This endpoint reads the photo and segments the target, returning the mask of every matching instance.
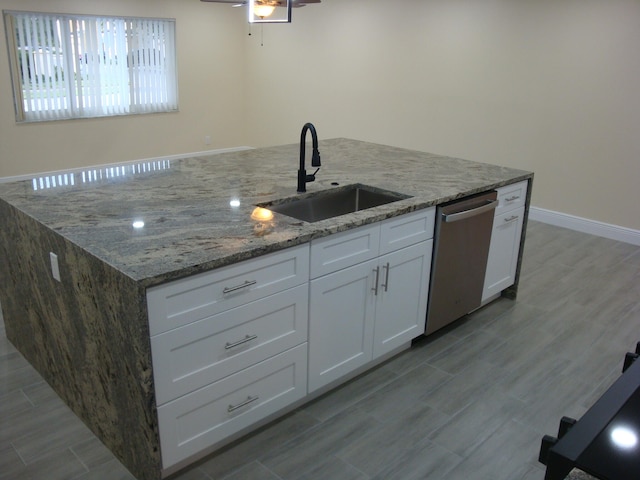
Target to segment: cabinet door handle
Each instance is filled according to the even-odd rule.
[[[521,197],[519,196],[514,196],[506,198],[505,197],[505,201],[508,202],[514,201],[519,199]]]
[[[236,405],[229,405],[227,410],[229,414],[248,405],[258,400],[260,396],[256,396],[254,397],[248,396],[246,400]]]
[[[383,268],[385,271],[385,277],[384,284],[380,285],[383,287],[384,287],[384,291],[387,292],[388,291],[389,277],[390,267],[390,263],[388,261],[383,267]]]
[[[249,342],[258,338],[257,335],[246,335],[244,339],[231,343],[227,342],[225,346],[225,349],[229,350]]]
[[[520,217],[517,215],[513,215],[513,216],[505,218],[504,221],[506,223],[508,223],[518,219]]]
[[[379,273],[379,266],[374,269],[373,270],[373,271],[375,274],[374,286],[370,289],[373,291],[374,291],[374,295],[377,296],[378,294]]]
[[[245,281],[243,284],[232,287],[225,287],[223,291],[223,294],[227,294],[236,291],[249,287],[256,284],[258,282],[254,280],[250,281]]]

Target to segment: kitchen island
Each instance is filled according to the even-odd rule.
[[[323,165],[315,182],[306,185],[309,194],[350,184],[361,183],[411,196],[393,203],[309,224],[277,213],[268,221],[251,218],[256,205],[295,196],[298,144],[171,161],[145,162],[50,175],[0,185],[0,215],[4,223],[0,235],[0,299],[8,338],[84,422],[138,479],[157,479],[163,475],[147,303],[147,289],[305,244],[317,239],[420,210],[477,193],[534,178],[529,172],[352,140],[336,139],[320,142]],[[517,281],[507,292],[513,297],[517,288]]]

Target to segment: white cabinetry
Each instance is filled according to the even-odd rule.
[[[433,240],[429,240],[419,244],[401,249],[393,253],[380,257],[379,266],[379,281],[376,304],[373,355],[376,358],[391,351],[418,336],[424,333],[430,268]]]
[[[313,391],[338,379],[378,357],[403,345],[424,332],[435,210],[431,208],[387,220],[383,222],[323,238],[311,243],[311,265],[309,335],[309,392]]]
[[[514,284],[518,259],[520,243],[523,228],[525,205],[528,181],[524,181],[497,189],[499,204],[495,214],[482,299],[483,302],[498,294],[506,288]]]
[[[215,444],[267,416],[304,397],[307,392],[307,347],[308,309],[309,246],[303,245],[149,289],[147,293],[154,374],[163,465],[165,469]]]

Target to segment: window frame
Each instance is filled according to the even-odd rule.
[[[163,18],[38,12],[13,10],[2,10],[6,38],[16,123],[27,123],[136,115],[152,113],[170,113],[179,111],[176,20],[172,18]],[[29,55],[29,62],[37,63],[30,57],[35,53],[21,54],[16,23],[19,17],[25,15],[38,17],[45,23],[49,17],[67,26],[58,27],[62,42],[71,42],[73,26],[70,22],[95,22],[99,37],[105,34],[98,22],[110,21],[112,25],[121,22],[125,37],[126,66],[120,68],[128,75],[128,82],[121,81],[116,88],[118,96],[124,95],[128,101],[120,100],[109,108],[105,106],[105,95],[95,93],[90,97],[82,93],[87,87],[102,82],[105,78],[114,79],[97,73],[78,73],[82,65],[82,58],[93,52],[96,56],[106,55],[103,43],[99,43],[95,52],[84,50],[77,51],[67,45],[61,47],[57,53],[66,72],[73,64],[73,79],[57,80],[56,86],[65,90],[66,94],[47,97],[60,102],[60,98],[66,98],[63,108],[28,107],[24,84],[25,75],[21,63],[21,56]],[[154,89],[151,94],[156,100],[143,99],[143,88],[138,86],[147,83],[144,70],[154,69],[152,63],[159,62],[161,73],[154,74],[159,83],[151,85]],[[161,42],[162,53],[168,49],[163,57],[156,60],[145,54],[145,49],[156,51],[155,44],[152,48],[147,43],[155,40]],[[140,38],[136,33],[144,22],[153,22],[152,26],[162,29],[162,36],[155,30]],[[45,41],[36,45],[30,45],[31,49],[47,49],[53,45]],[[118,63],[117,56],[105,58],[99,62]],[[50,74],[49,79],[41,81],[52,85],[53,81]],[[136,41],[141,39],[146,43],[142,47]],[[78,79],[78,75],[87,76],[87,80]],[[30,80],[35,73],[26,72]],[[78,105],[72,100],[79,96]],[[41,95],[42,90],[31,89]]]

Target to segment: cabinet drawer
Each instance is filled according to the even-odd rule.
[[[311,246],[310,275],[312,279],[356,264],[377,257],[379,249],[380,225],[375,224],[370,226],[361,227],[312,241]]]
[[[483,302],[514,284],[524,219],[524,206],[518,209],[509,211],[494,218],[491,242],[489,252],[482,299]]]
[[[306,244],[279,252],[263,256],[209,272],[148,289],[147,296],[150,330],[152,336],[211,316],[218,313],[307,282],[309,277],[309,248]]]
[[[305,284],[248,304],[153,337],[151,342],[157,405],[160,405],[225,377],[307,341],[308,319],[308,286]]]
[[[497,188],[499,204],[495,212],[496,216],[504,213],[513,209],[521,207],[525,205],[528,185],[528,181],[524,181],[503,187]]]
[[[432,238],[434,233],[435,217],[435,207],[430,208],[410,213],[384,221],[381,225],[380,250],[380,255],[388,253]]]
[[[227,437],[274,413],[306,395],[307,344],[306,343],[162,406],[158,407],[159,430],[163,465],[165,469],[188,457],[212,446]]]

